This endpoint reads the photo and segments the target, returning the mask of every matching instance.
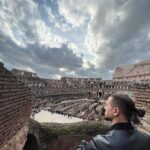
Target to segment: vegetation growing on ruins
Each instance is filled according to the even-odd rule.
[[[37,139],[37,140],[41,146],[43,145],[47,145],[52,142],[53,142],[58,139],[59,136],[64,136],[64,135],[68,136],[77,135],[82,135],[93,136],[99,133],[102,134],[108,131],[108,127],[103,125],[99,122],[91,121],[92,122],[86,121],[78,123],[65,124],[53,123],[44,123],[40,124],[37,122],[33,120],[30,120],[30,125],[29,123],[30,129],[30,133],[34,135]]]

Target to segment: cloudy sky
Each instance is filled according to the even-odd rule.
[[[150,0],[0,0],[0,59],[8,69],[16,68],[34,72],[37,72],[40,77],[47,78],[59,78],[60,76],[83,77],[101,77],[104,79],[111,79],[114,69],[118,66],[134,63],[145,60],[150,60]]]

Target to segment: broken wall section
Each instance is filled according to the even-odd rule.
[[[17,78],[12,75],[11,72],[4,68],[3,63],[0,62],[0,149],[5,150],[11,150],[15,149],[19,150],[23,148],[26,138],[28,131],[28,123],[31,110],[31,92],[29,88],[24,86],[24,84],[17,80]]]

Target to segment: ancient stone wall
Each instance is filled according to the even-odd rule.
[[[86,90],[91,92],[91,94],[96,94],[102,92],[102,97],[94,101],[92,98],[90,102],[90,99],[77,101],[73,101],[70,103],[69,101],[65,103],[61,103],[54,106],[56,107],[51,110],[54,111],[59,112],[61,113],[70,115],[76,117],[84,119],[93,120],[101,120],[103,119],[100,114],[101,114],[102,110],[102,106],[101,104],[106,100],[108,95],[114,93],[120,93],[129,95],[135,102],[137,108],[141,108],[145,110],[146,112],[145,117],[141,119],[143,125],[143,129],[144,127],[146,131],[150,132],[150,86],[150,82],[148,81],[144,82],[140,81],[108,81],[103,81],[103,85],[100,87],[95,88],[91,89],[88,89]]]
[[[31,92],[29,88],[24,86],[24,84],[17,80],[17,78],[12,75],[11,72],[4,68],[3,64],[1,62],[0,65],[0,149],[7,150],[11,150],[16,148],[13,148],[18,141],[18,137],[22,137],[22,141],[19,142],[23,144],[25,142],[25,138],[27,133],[27,129],[25,129],[28,123],[28,121],[31,109]],[[12,146],[13,142],[15,144]],[[19,148],[15,150],[20,150]]]
[[[150,133],[150,83],[146,85],[136,85],[133,92],[134,94],[136,105],[137,107],[145,109],[146,113],[144,117],[143,119],[142,117],[142,123],[144,128]]]
[[[52,103],[57,103],[66,100],[77,99],[82,98],[95,99],[106,99],[108,95],[120,91],[125,93],[128,94],[130,93],[135,101],[137,106],[139,107],[143,107],[146,111],[146,117],[142,120],[145,122],[145,126],[149,126],[150,129],[150,122],[147,120],[150,120],[150,115],[148,110],[150,110],[150,100],[149,102],[150,96],[150,81],[146,76],[145,81],[141,80],[135,80],[138,78],[134,78],[134,80],[127,80],[127,78],[124,78],[126,76],[126,72],[131,77],[138,76],[140,72],[140,75],[141,79],[150,73],[150,62],[145,62],[143,63],[139,63],[135,65],[131,65],[129,66],[121,72],[119,72],[123,79],[121,80],[103,80],[100,78],[74,78],[62,77],[61,80],[44,79],[37,77],[31,77],[19,76],[19,79],[25,83],[26,85],[30,87],[35,98],[34,106],[38,106],[39,107],[45,103],[46,105],[46,100],[48,101],[52,99]],[[98,115],[96,110],[96,112],[92,109],[88,111],[80,110],[79,111],[78,102],[74,105],[70,104],[66,106],[62,106],[58,111],[63,112],[67,114],[71,112],[71,115],[79,117],[85,119],[95,120],[99,120]],[[93,106],[92,104],[89,104],[88,107],[89,108]],[[97,105],[97,109],[100,110],[99,105]],[[147,129],[150,131],[148,128]]]
[[[126,66],[118,67],[116,69],[113,75],[113,80],[150,80],[150,61],[144,61],[146,62],[142,62],[135,64]]]
[[[29,127],[29,135],[30,135],[25,145],[24,150],[75,150],[76,146],[84,139],[89,141],[93,136],[97,135],[97,133],[102,134],[106,133],[109,129],[108,126],[104,125],[99,122],[91,121],[90,122],[88,121],[73,123],[68,123],[63,124],[57,123],[50,123],[52,124],[47,123],[43,123],[41,124],[33,120],[30,120]],[[34,140],[33,142],[32,140],[33,138]]]
[[[100,98],[106,98],[108,95],[117,91],[135,91],[139,91],[143,89],[147,89],[150,88],[145,85],[149,84],[149,80],[145,81],[121,80],[118,81],[114,80],[101,80],[101,78],[72,78],[62,77],[61,80],[44,79],[37,77],[31,77],[19,76],[18,79],[25,83],[27,86],[31,88],[33,97],[35,97],[35,101],[34,104],[37,103],[37,105],[43,101],[52,99],[55,100],[64,100],[76,98],[77,100],[80,97],[84,98],[88,97],[89,98],[99,97]],[[144,100],[144,96],[143,99],[139,99],[136,101],[140,101],[142,104]],[[149,63],[145,63],[146,66]],[[142,65],[144,64],[139,64]]]
[[[25,126],[17,132],[1,149],[2,150],[23,150],[23,148],[27,139],[28,131],[29,131],[29,127],[27,126]]]
[[[21,76],[23,75],[27,77],[37,77],[37,73],[30,72],[22,70],[15,69],[11,69],[13,70],[11,71],[14,75]]]

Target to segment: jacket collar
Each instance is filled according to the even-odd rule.
[[[130,130],[134,129],[131,123],[129,122],[125,123],[118,123],[114,124],[111,128],[111,130],[115,130],[113,129],[118,130]]]

